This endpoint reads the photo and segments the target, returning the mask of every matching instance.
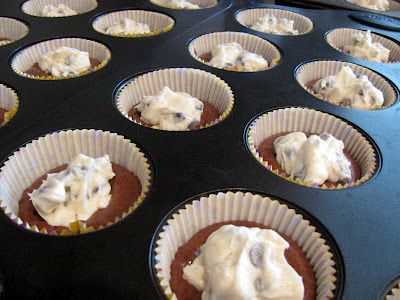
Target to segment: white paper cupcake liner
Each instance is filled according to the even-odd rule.
[[[156,12],[141,10],[123,10],[104,14],[95,19],[92,25],[95,30],[103,34],[121,37],[133,38],[134,37],[145,37],[157,35],[168,31],[172,29],[175,23],[174,19],[165,14]],[[106,33],[107,28],[116,24],[125,19],[125,18],[133,20],[133,21],[145,24],[150,28],[151,33],[137,34],[110,34]]]
[[[290,11],[278,9],[260,8],[253,8],[251,9],[247,9],[239,11],[235,16],[236,20],[242,25],[246,27],[251,29],[250,27],[255,24],[258,19],[266,15],[272,15],[279,19],[284,18],[294,21],[294,29],[299,31],[299,35],[309,33],[313,28],[313,22],[308,18],[304,16]]]
[[[51,170],[72,160],[77,154],[81,153],[96,158],[106,154],[109,155],[111,162],[116,163],[126,168],[137,176],[141,184],[142,191],[137,200],[133,199],[132,207],[125,213],[108,224],[107,226],[112,224],[131,213],[141,204],[148,193],[151,179],[151,174],[147,160],[143,153],[129,140],[119,135],[105,131],[90,129],[91,130],[84,129],[82,130],[76,130],[60,131],[48,134],[29,143],[12,154],[0,169],[0,206],[7,216],[22,227],[38,232],[47,233],[45,229],[41,229],[30,225],[18,217],[19,205],[19,201],[24,190],[29,187],[39,178]],[[76,222],[75,226],[71,227],[71,231],[64,231],[60,234],[84,233],[96,230],[92,227],[86,228],[85,222]]]
[[[218,0],[187,0],[193,4],[197,4],[200,8],[181,8],[175,5],[171,4],[169,0],[150,0],[150,2],[158,6],[159,6],[172,9],[185,10],[196,10],[214,7],[218,4]]]
[[[250,126],[247,135],[247,139],[250,150],[254,157],[264,166],[275,174],[295,183],[316,188],[329,189],[340,189],[357,186],[369,180],[375,172],[377,164],[377,158],[373,147],[362,134],[350,125],[340,119],[329,114],[306,108],[290,107],[274,110],[266,113],[257,118]],[[283,133],[298,132],[318,134],[325,132],[329,133],[339,140],[343,141],[345,148],[357,162],[361,171],[361,178],[355,182],[342,184],[335,187],[312,185],[290,177],[284,176],[277,171],[272,169],[271,165],[260,156],[257,149],[264,140],[276,134]]]
[[[398,282],[390,291],[387,295],[386,294],[385,300],[400,300],[400,282]]]
[[[268,62],[268,69],[269,69],[277,65],[281,59],[281,54],[277,47],[268,41],[259,37],[250,34],[238,32],[214,32],[216,33],[211,33],[200,36],[191,41],[188,47],[190,54],[197,60],[204,64],[212,66],[210,62],[206,62],[198,56],[211,52],[214,47],[220,44],[226,43],[237,42],[246,50],[263,56]]]
[[[18,20],[10,18],[4,17],[0,17],[0,38],[5,38],[9,40],[4,41],[0,41],[0,46],[8,45],[9,44],[21,39],[28,34],[29,30],[28,26],[24,23]]]
[[[396,102],[398,95],[392,84],[386,79],[377,73],[365,67],[347,62],[337,61],[313,61],[301,65],[296,72],[295,76],[299,84],[308,92],[319,99],[330,103],[314,92],[305,85],[310,82],[331,75],[336,75],[345,65],[351,68],[355,75],[366,75],[371,83],[384,94],[384,102],[382,108],[387,108]]]
[[[232,90],[222,79],[210,73],[198,69],[182,68],[174,68],[170,69],[165,69],[151,72],[140,75],[127,82],[119,92],[116,97],[116,105],[119,111],[127,118],[133,121],[128,115],[129,110],[140,102],[144,97],[157,94],[166,86],[177,92],[185,92],[202,101],[207,102],[216,108],[221,114],[217,120],[207,125],[206,127],[211,126],[221,121],[227,117],[232,109],[234,101]]]
[[[344,53],[342,49],[346,45],[351,44],[353,35],[359,32],[366,32],[362,30],[347,28],[339,28],[331,31],[326,35],[326,39],[329,45],[341,52]],[[400,46],[394,42],[387,38],[378,34],[371,32],[372,42],[377,42],[381,44],[386,48],[390,50],[389,63],[396,63],[400,62]],[[345,53],[347,55],[353,56],[352,55]]]
[[[27,47],[18,52],[12,59],[11,66],[14,71],[19,75],[30,79],[47,80],[58,80],[79,77],[96,71],[104,67],[108,63],[111,58],[111,52],[106,46],[100,43],[90,40],[79,38],[63,38],[59,39],[56,39],[44,41]],[[89,69],[77,75],[70,75],[65,77],[43,76],[35,76],[25,73],[30,67],[39,61],[40,57],[50,51],[54,51],[58,48],[64,46],[74,48],[79,49],[77,50],[88,52],[90,58],[95,58],[101,62],[98,66]]]
[[[21,8],[24,13],[34,16],[41,17],[48,17],[41,15],[42,8],[46,5],[56,5],[63,4],[75,11],[76,11],[78,15],[94,10],[98,5],[97,0],[31,0],[24,2]]]
[[[17,111],[19,107],[19,98],[16,92],[11,88],[5,85],[1,84],[0,85],[0,107],[8,111],[4,114],[4,120],[2,124],[0,122],[0,127],[6,124],[13,118]]]
[[[170,219],[166,221],[159,236],[155,236],[154,247],[155,256],[153,264],[158,282],[168,299],[177,299],[170,286],[170,266],[179,247],[187,243],[192,236],[203,228],[216,223],[241,220],[259,223],[285,234],[297,243],[309,260],[316,278],[316,300],[331,299],[335,290],[336,272],[332,254],[326,242],[312,225],[294,210],[271,198],[249,193],[235,192],[220,192],[194,201],[174,213]]]
[[[388,0],[389,2],[389,9],[385,11],[399,11],[400,9],[400,3],[396,1],[392,0]],[[378,10],[370,9],[370,8],[359,5],[346,0],[348,2],[352,4],[356,7],[360,7],[371,10],[372,11],[381,11],[383,10]]]

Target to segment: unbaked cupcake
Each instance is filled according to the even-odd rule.
[[[253,72],[265,70],[274,67],[281,59],[281,53],[273,44],[259,37],[245,33],[235,32],[216,32],[200,36],[191,41],[188,47],[190,54],[197,60],[203,63],[214,67],[231,71],[246,72]]]
[[[0,85],[0,127],[5,125],[6,124],[13,118],[17,111],[19,106],[19,99],[17,93],[11,88],[5,85],[1,84]]]
[[[296,71],[296,78],[300,85],[310,93],[320,99],[333,104],[352,109],[371,110],[386,108],[394,104],[397,98],[397,94],[391,83],[380,75],[364,67],[358,65],[345,62],[335,61],[313,61],[301,65]]]
[[[159,227],[153,243],[153,272],[157,281],[156,286],[161,288],[168,299],[186,300],[191,299],[212,299],[225,299],[231,299],[240,295],[243,299],[270,298],[280,297],[289,299],[329,299],[334,297],[335,289],[335,264],[330,248],[326,241],[302,215],[273,199],[250,193],[234,192],[220,192],[185,203],[174,210]]]
[[[396,44],[396,43],[385,37],[370,31],[366,31],[348,28],[339,28],[331,31],[326,35],[326,39],[330,46],[341,52],[354,57],[375,62],[390,63],[400,62],[400,46]]]
[[[300,35],[305,34],[311,31],[313,27],[312,21],[308,18],[299,14],[290,11],[278,9],[260,8],[253,8],[251,9],[245,9],[238,12],[235,16],[236,20],[242,25],[248,28],[261,32],[280,35]]]
[[[283,178],[301,185],[325,189],[338,189],[357,186],[369,180],[375,172],[377,161],[376,152],[364,136],[350,125],[340,119],[326,113],[306,108],[290,108],[273,110],[262,115],[252,122],[247,133],[247,141],[250,149],[255,158],[269,170]]]
[[[230,112],[234,103],[232,91],[226,83],[214,75],[200,70],[179,68],[181,69],[166,69],[147,73],[138,76],[127,82],[116,95],[116,105],[118,109],[124,116],[138,124],[156,129],[174,131],[195,130],[213,125],[223,120]]]
[[[50,80],[55,80],[72,78],[89,74],[98,70],[105,66],[111,58],[111,53],[107,47],[97,42],[79,38],[62,38],[41,42],[25,48],[20,51],[13,57],[11,65],[14,71],[20,75],[31,79]]]
[[[28,26],[24,23],[18,20],[10,18],[4,17],[0,17],[0,46],[4,46],[14,42],[22,38],[27,35],[29,31]]]
[[[33,141],[20,149],[7,159],[0,171],[0,205],[6,214],[14,221],[25,228],[50,234],[59,234],[84,233],[103,228],[116,222],[129,214],[141,204],[148,192],[150,184],[150,172],[148,163],[144,155],[133,143],[119,135],[98,130],[70,130],[52,133]],[[17,183],[14,178],[19,178]],[[23,178],[18,174],[24,174]]]
[[[345,0],[357,6],[373,10],[382,11],[387,11],[392,10],[396,11],[400,10],[400,5],[397,1],[389,0]]]
[[[195,10],[209,8],[217,5],[219,1],[215,0],[149,0],[154,4],[163,7],[174,9]]]
[[[152,36],[167,32],[173,28],[175,21],[170,17],[168,15],[156,12],[140,10],[123,10],[104,14],[96,18],[92,25],[95,30],[103,34],[121,37],[131,38],[134,37],[143,37]]]
[[[21,7],[24,13],[38,17],[68,17],[77,15],[85,13],[94,10],[98,5],[96,0],[33,0],[27,0]]]

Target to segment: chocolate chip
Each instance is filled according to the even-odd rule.
[[[322,133],[318,136],[323,140],[328,140],[329,139],[331,135],[329,133],[325,132]]]
[[[185,120],[185,116],[181,113],[175,113],[173,116],[174,121],[178,123],[183,121]]]
[[[362,89],[358,91],[358,95],[363,96],[364,96],[364,91]]]
[[[257,292],[261,292],[265,290],[266,289],[266,285],[264,281],[263,282],[262,278],[258,278],[254,281],[254,285]]]
[[[82,171],[86,171],[89,169],[85,166],[81,166],[80,168]]]
[[[199,105],[198,103],[195,107],[196,110],[203,110],[203,105],[201,102]]]
[[[99,190],[99,187],[97,186],[93,188],[92,193],[92,194],[96,194]]]
[[[249,253],[249,257],[252,264],[257,268],[262,268],[264,257],[264,248],[263,244],[259,243],[257,243],[252,246]]]
[[[189,126],[188,126],[190,130],[195,130],[199,128],[200,124],[201,123],[197,121],[193,121],[190,125],[189,123]]]

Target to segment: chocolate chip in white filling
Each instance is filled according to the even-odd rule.
[[[250,260],[253,265],[254,266],[261,269],[263,267],[264,257],[264,245],[260,243],[256,243],[251,247],[249,255]]]
[[[174,121],[177,123],[179,123],[185,120],[185,116],[182,113],[178,112],[179,113],[175,113],[173,116]]]
[[[99,187],[97,186],[93,188],[92,193],[92,194],[96,194],[99,190]]]
[[[203,110],[204,105],[201,103],[200,104],[196,104],[195,107],[196,110]]]
[[[266,288],[265,282],[261,279],[263,278],[257,278],[254,282],[254,286],[256,291],[259,292],[263,292]]]
[[[197,121],[193,121],[191,124],[190,123],[188,127],[190,130],[194,130],[199,128],[200,124],[201,123]]]
[[[328,140],[329,139],[331,135],[329,133],[325,132],[322,133],[318,136],[323,140]]]

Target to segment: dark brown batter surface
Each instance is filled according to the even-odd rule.
[[[128,211],[133,205],[141,193],[141,184],[138,177],[124,167],[118,164],[112,163],[112,168],[115,175],[109,182],[111,186],[111,199],[109,205],[105,208],[97,210],[85,223],[87,227],[93,226],[95,229],[102,225],[106,225],[110,222],[114,222],[116,217],[121,217],[123,213]],[[48,233],[55,231],[58,233],[67,228],[60,226],[51,226],[37,213],[28,194],[39,188],[43,180],[47,179],[47,173],[33,183],[29,188],[25,189],[19,202],[19,217],[25,222],[29,223],[31,226],[36,225],[39,229],[46,228]],[[48,172],[49,173],[57,173],[67,168],[67,165],[63,165]]]
[[[51,73],[43,71],[39,66],[39,63],[36,63],[29,68],[30,69],[25,70],[25,74],[26,73],[33,76],[46,77],[51,76]],[[93,69],[101,63],[99,60],[92,58],[90,58],[91,68]]]
[[[207,63],[211,61],[212,57],[212,53],[210,52],[203,54],[199,56],[203,61],[207,62]],[[229,67],[224,68],[224,69],[232,71],[243,71],[244,69],[244,67],[239,65],[235,66]]]
[[[190,130],[195,130],[205,126],[213,122],[219,118],[221,114],[220,113],[216,108],[207,102],[203,101],[201,102],[204,104],[203,111],[203,112],[201,116],[200,123],[191,124],[189,127]],[[141,115],[139,111],[134,107],[129,110],[128,115],[133,121],[146,127],[152,127],[152,125],[145,122],[141,119]]]
[[[203,229],[198,232],[184,245],[179,248],[171,265],[171,274],[170,285],[172,290],[176,295],[178,300],[201,300],[201,291],[199,291],[183,278],[183,268],[192,263],[195,258],[199,255],[201,245],[205,244],[206,240],[211,234],[222,226],[228,224],[232,224],[236,226],[255,227],[263,229],[271,229],[264,225],[253,222],[243,221],[231,221],[229,222],[223,222],[214,224]],[[296,242],[278,231],[276,231],[288,242],[290,246],[285,252],[285,256],[288,262],[303,279],[304,289],[304,300],[310,300],[315,299],[316,285],[315,276],[309,261]]]
[[[316,79],[311,81],[307,83],[306,84],[305,86],[313,92],[313,93],[318,94],[318,91],[313,88],[313,85],[322,78],[318,78],[320,79]]]
[[[0,37],[0,42],[3,41],[10,41],[10,39],[2,37]]]
[[[7,112],[8,111],[0,107],[0,126],[3,124],[5,116],[5,112],[6,114]]]
[[[281,136],[288,134],[290,132],[285,132],[287,133],[282,133],[274,135],[266,139],[257,147],[257,151],[264,161],[267,161],[270,166],[272,166],[273,170],[278,170],[280,175],[286,177],[288,176],[280,166],[276,158],[276,155],[273,144],[276,139]],[[361,178],[361,171],[358,163],[352,155],[345,149],[344,149],[343,153],[347,159],[351,162],[351,167],[350,165],[352,181],[350,182],[354,182]],[[335,182],[325,181],[325,185],[331,188],[336,187],[340,184],[346,184],[343,182]],[[305,133],[308,138],[312,133]]]

